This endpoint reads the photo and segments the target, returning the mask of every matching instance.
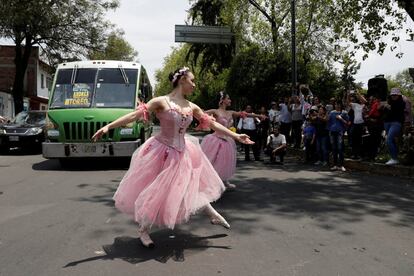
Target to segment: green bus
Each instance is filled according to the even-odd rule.
[[[70,62],[59,64],[55,75],[48,105],[46,140],[42,145],[42,153],[45,158],[63,160],[88,157],[130,157],[136,149],[151,135],[152,129],[151,123],[135,122],[116,129],[111,129],[98,143],[92,143],[91,137],[97,130],[121,116],[134,110],[140,101],[146,102],[152,98],[152,89],[144,67],[140,63],[107,60],[85,61]]]

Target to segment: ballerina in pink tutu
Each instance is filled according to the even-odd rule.
[[[224,183],[227,189],[235,189],[237,186],[229,182],[229,179],[235,174],[237,156],[236,158],[237,150],[236,145],[233,138],[220,130],[208,135],[207,135],[202,139],[201,147],[203,151]],[[217,122],[227,128],[233,127],[233,118],[243,117],[257,117],[261,118],[261,115],[257,115],[252,113],[238,112],[226,109],[231,106],[231,100],[229,95],[220,90],[217,101],[219,106],[218,109],[212,109],[204,112],[210,115],[213,115]]]
[[[121,182],[114,196],[115,205],[121,212],[131,215],[139,225],[140,240],[144,246],[153,248],[154,244],[149,235],[150,226],[167,227],[173,229],[175,225],[188,221],[190,216],[199,210],[203,210],[209,216],[211,223],[230,228],[226,220],[211,206],[210,202],[217,200],[226,188],[199,145],[197,139],[185,136],[186,129],[191,123],[194,116],[199,122],[199,128],[210,128],[221,131],[239,142],[249,144],[253,143],[247,135],[233,133],[217,122],[193,103],[184,97],[191,94],[195,88],[194,75],[185,67],[177,70],[169,76],[174,89],[167,95],[154,98],[146,104],[141,103],[136,110],[99,129],[92,138],[95,142],[111,129],[122,126],[137,120],[148,120],[150,111],[154,113],[160,122],[161,129],[160,133],[149,139],[135,151],[132,157],[130,167]]]

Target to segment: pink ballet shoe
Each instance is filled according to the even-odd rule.
[[[143,246],[149,248],[154,248],[155,244],[154,243],[151,239],[147,231],[139,231],[140,236],[139,237]]]
[[[214,225],[220,225],[227,229],[230,229],[230,225],[229,224],[221,215],[217,214],[216,214],[214,218],[211,219],[211,223]]]
[[[227,190],[232,190],[236,189],[237,186],[235,184],[229,183],[231,182],[226,181],[224,184]]]

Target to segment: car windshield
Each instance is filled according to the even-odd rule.
[[[29,112],[27,117],[26,117],[25,121],[27,124],[38,125],[45,124],[46,117],[46,113],[40,112]]]
[[[24,124],[26,119],[28,115],[29,114],[25,111],[18,113],[12,121],[13,123],[18,124]]]
[[[136,86],[138,74],[138,69],[132,69],[112,68],[88,69],[83,68],[81,69],[62,69],[58,71],[53,95],[51,99],[50,109],[61,108],[88,108],[92,107],[101,108],[133,108],[135,105]]]
[[[27,124],[36,125],[45,124],[46,114],[47,113],[41,112],[29,112],[23,111],[16,115],[16,116],[13,121],[13,123],[18,124]]]

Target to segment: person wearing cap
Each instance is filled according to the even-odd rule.
[[[401,133],[402,127],[404,120],[404,115],[405,103],[403,100],[401,92],[399,88],[392,88],[389,95],[387,102],[381,104],[381,108],[384,113],[384,126],[387,136],[386,142],[391,158],[386,164],[389,165],[394,165],[399,163],[398,158],[398,148],[396,140]]]
[[[280,108],[276,102],[274,101],[271,102],[271,107],[268,111],[268,115],[270,123],[270,124],[272,128],[279,125],[280,123]]]

